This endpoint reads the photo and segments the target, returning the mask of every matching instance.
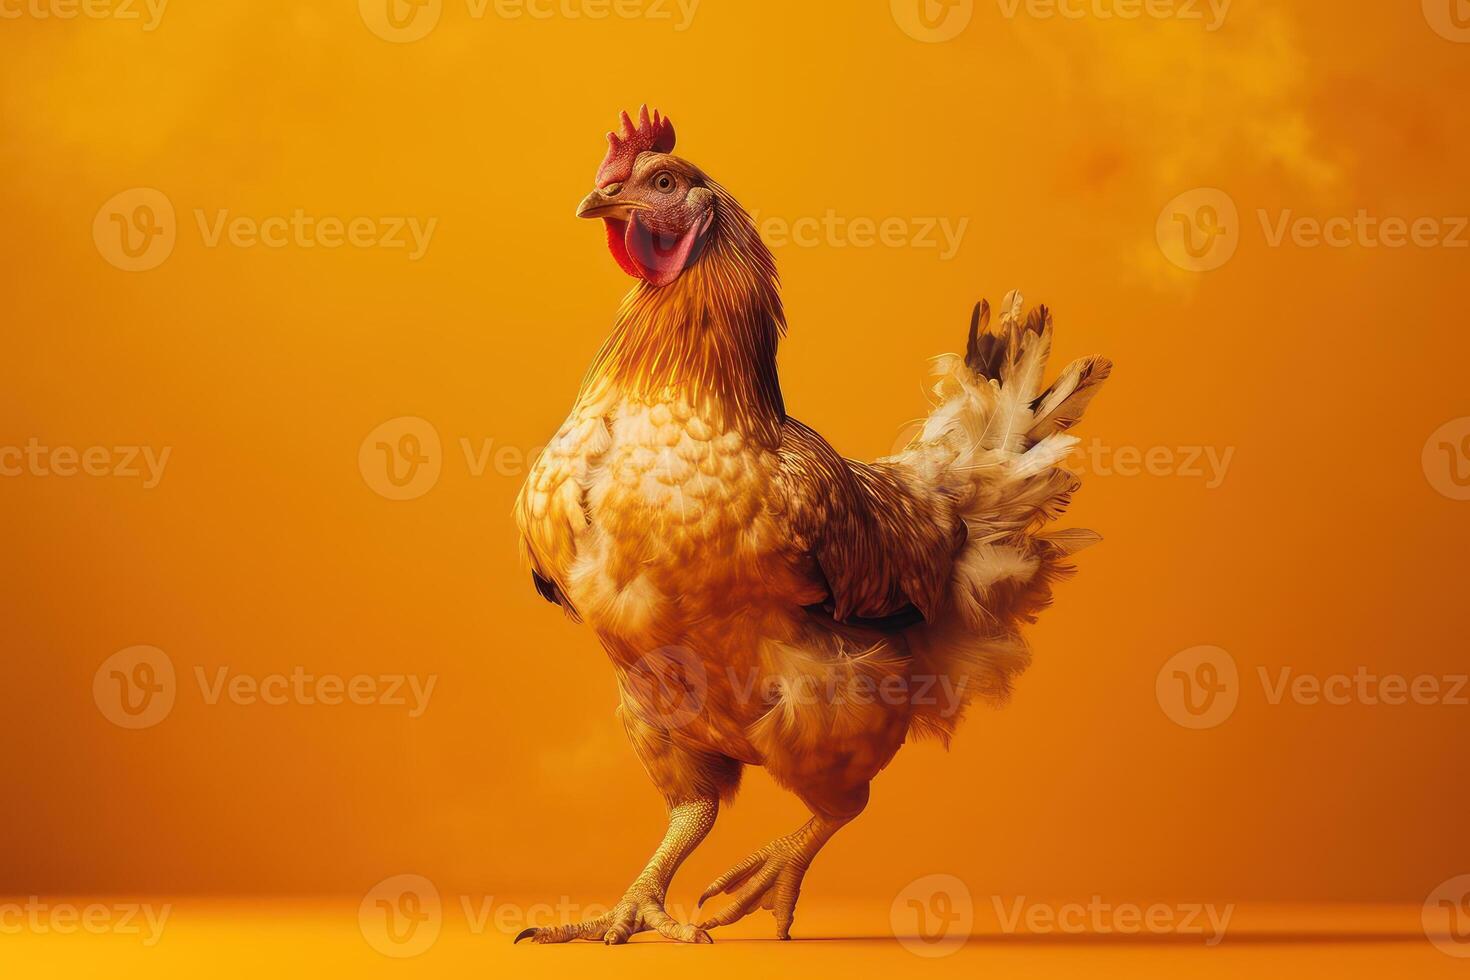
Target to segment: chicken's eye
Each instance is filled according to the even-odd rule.
[[[676,188],[676,181],[671,173],[665,171],[659,173],[654,179],[654,188],[660,192],[665,193],[670,192]]]

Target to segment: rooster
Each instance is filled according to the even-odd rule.
[[[789,939],[802,880],[823,844],[866,808],[870,782],[910,736],[949,739],[970,701],[1003,702],[1030,658],[1020,630],[1047,604],[1073,553],[1098,539],[1088,531],[1043,531],[1066,507],[1080,480],[1061,465],[1078,440],[1067,434],[1110,373],[1109,360],[1081,358],[1043,387],[1053,327],[1045,307],[1028,311],[1013,291],[994,316],[983,301],[973,310],[966,353],[938,359],[934,409],[906,449],[869,465],[844,459],[820,435],[787,414],[777,373],[776,350],[786,326],[775,263],[749,215],[729,192],[674,151],[674,125],[644,106],[636,123],[625,112],[578,216],[604,221],[611,255],[635,280],[565,422],[533,466],[515,507],[536,590],[595,632],[611,661],[620,696],[619,715],[637,756],[667,803],[667,833],[643,871],[608,913],[585,921],[525,930],[515,940],[623,942],[646,930],[680,942],[711,942],[709,931],[767,908],[780,939]],[[729,897],[695,924],[678,922],[663,907],[672,877],[734,796],[746,765],[762,767],[811,810],[807,824],[751,854],[713,882],[699,900]]]

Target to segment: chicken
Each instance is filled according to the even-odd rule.
[[[1064,509],[1080,481],[1061,465],[1078,440],[1068,434],[1111,371],[1101,356],[1079,359],[1042,388],[1053,327],[1045,307],[1025,313],[1018,294],[1007,296],[994,320],[984,302],[974,309],[966,353],[938,359],[934,409],[909,446],[870,465],[846,460],[811,429],[787,415],[776,367],[777,344],[786,327],[774,260],[741,204],[700,169],[676,155],[673,124],[644,107],[636,124],[626,113],[578,215],[603,220],[615,261],[636,280],[562,427],[536,462],[518,498],[516,514],[536,589],[594,631],[612,662],[626,735],[668,807],[668,831],[647,866],[609,913],[586,921],[524,931],[517,938],[549,943],[581,939],[617,944],[647,930],[682,942],[710,942],[709,931],[762,908],[773,911],[778,937],[789,938],[801,883],[819,849],[867,806],[870,782],[911,734],[948,740],[970,701],[1002,703],[1030,658],[1020,630],[1046,605],[1072,554],[1098,538],[1089,531],[1043,531]],[[812,811],[807,824],[750,855],[708,886],[699,903],[727,894],[725,905],[696,924],[676,922],[663,907],[672,877],[734,796],[746,765],[761,766]]]

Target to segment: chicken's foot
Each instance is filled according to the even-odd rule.
[[[778,939],[788,940],[801,885],[806,872],[821,847],[852,818],[831,818],[818,815],[793,834],[778,839],[758,850],[714,881],[699,898],[699,906],[721,893],[730,895],[733,901],[720,911],[703,919],[698,925],[705,930],[734,923],[759,908],[772,911],[776,921]]]
[[[665,910],[664,903],[668,887],[677,869],[713,827],[718,810],[718,799],[701,798],[672,805],[669,814],[669,827],[661,844],[645,868],[618,903],[606,914],[586,921],[545,928],[528,928],[516,936],[515,943],[528,938],[537,943],[563,943],[576,940],[601,941],[609,945],[625,944],[631,936],[644,931],[656,931],[668,939],[689,943],[711,943],[711,939],[702,927],[675,921]]]

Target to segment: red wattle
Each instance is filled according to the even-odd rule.
[[[655,233],[634,213],[628,222],[625,244],[625,251],[640,270],[644,279],[652,285],[662,287],[674,282],[697,257],[713,218],[712,211],[707,211],[696,224],[688,229],[676,240],[670,242]]]
[[[644,278],[644,273],[633,260],[629,253],[626,242],[628,222],[618,218],[604,218],[608,241],[608,246],[618,265],[629,275],[636,278]]]

